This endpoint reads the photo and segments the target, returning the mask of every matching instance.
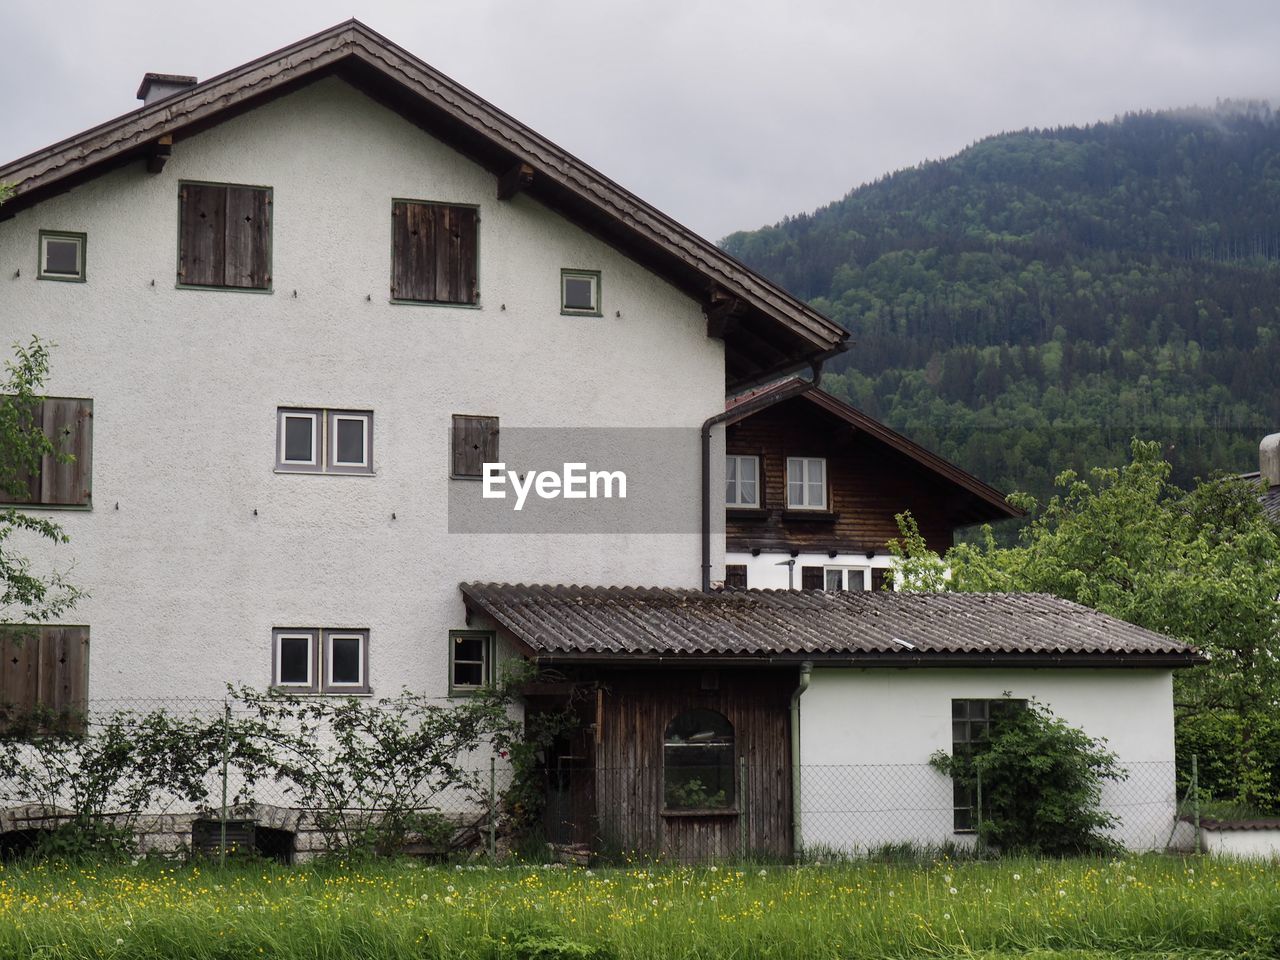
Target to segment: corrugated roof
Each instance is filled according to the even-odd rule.
[[[1092,656],[1178,659],[1190,663],[1201,659],[1192,648],[1164,636],[1072,602],[1041,594],[999,594],[726,590],[707,593],[689,589],[470,583],[460,585],[468,606],[491,616],[537,655],[838,656],[894,657],[910,659],[1002,655]]]

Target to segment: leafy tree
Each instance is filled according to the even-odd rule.
[[[44,456],[66,461],[70,456],[61,452],[40,426],[41,389],[49,371],[49,345],[33,336],[27,345],[15,344],[15,360],[6,361],[0,387],[0,491],[17,500],[26,495],[28,477],[39,469]],[[30,515],[10,507],[0,510],[0,623],[30,623],[55,621],[84,595],[57,569],[40,571],[15,545],[21,540],[33,538],[60,545],[69,541],[59,524],[46,518]]]
[[[1012,498],[1035,513],[1015,546],[1002,546],[987,527],[975,542],[956,545],[943,559],[924,548],[907,517],[901,521],[903,537],[895,548],[912,570],[950,568],[946,588],[964,591],[1028,591],[1055,594],[1194,645],[1211,657],[1208,665],[1178,675],[1176,688],[1180,734],[1207,712],[1218,714],[1231,734],[1230,757],[1239,774],[1231,779],[1232,799],[1260,806],[1280,802],[1271,751],[1258,735],[1275,727],[1268,719],[1280,700],[1280,533],[1260,509],[1257,484],[1228,477],[1202,482],[1188,492],[1170,483],[1170,467],[1157,444],[1134,440],[1128,465],[1094,469],[1087,480],[1069,471],[1057,477],[1061,492],[1042,506],[1025,495]],[[915,586],[909,574],[903,586]]]
[[[1054,856],[1087,853],[1112,853],[1121,849],[1104,831],[1118,824],[1118,817],[1100,809],[1102,784],[1124,779],[1125,773],[1115,754],[1107,750],[1104,743],[1069,725],[1041,703],[1030,701],[1025,708],[1002,711],[1002,721],[982,749],[970,755],[935,752],[929,763],[970,790],[981,787],[982,815],[978,830],[979,838],[988,848],[1007,853]]]

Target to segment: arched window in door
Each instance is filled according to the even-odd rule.
[[[705,709],[693,709],[677,715],[667,726],[664,739],[664,806],[673,810],[720,809],[732,807],[735,802],[734,730],[727,718],[716,711]]]

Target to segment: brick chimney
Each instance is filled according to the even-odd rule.
[[[1259,456],[1259,468],[1260,478],[1266,482],[1269,488],[1280,486],[1280,433],[1267,435],[1260,443]]]
[[[197,85],[197,78],[193,76],[161,74],[148,72],[144,76],[136,95],[138,99],[143,101],[145,106],[159,100],[185,91]]]

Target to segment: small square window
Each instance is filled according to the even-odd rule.
[[[825,510],[827,506],[825,470],[825,458],[787,458],[787,508],[792,509]]]
[[[598,271],[570,270],[561,270],[561,313],[568,314],[601,316],[600,296],[600,282],[601,276]]]
[[[369,472],[370,467],[371,427],[371,414],[328,411],[329,456],[327,468],[336,472]]]
[[[284,629],[274,631],[273,656],[273,686],[296,691],[308,692],[316,690],[315,654],[317,643],[317,632],[313,630],[298,630]]]
[[[342,693],[364,692],[368,690],[367,671],[367,631],[348,631],[324,630],[325,671],[323,688],[325,692]]]
[[[41,230],[39,234],[39,267],[37,275],[39,279],[70,281],[80,282],[86,280],[85,263],[86,234],[80,233],[58,232]]]
[[[280,472],[372,474],[372,413],[367,411],[351,411],[298,408],[278,408],[278,443],[276,469]]]
[[[449,636],[450,650],[450,690],[452,694],[473,692],[490,682],[492,675],[493,634],[479,631],[452,631]]]
[[[305,411],[282,411],[280,413],[279,435],[280,439],[279,462],[282,466],[318,468],[317,449],[317,435],[318,413]]]

